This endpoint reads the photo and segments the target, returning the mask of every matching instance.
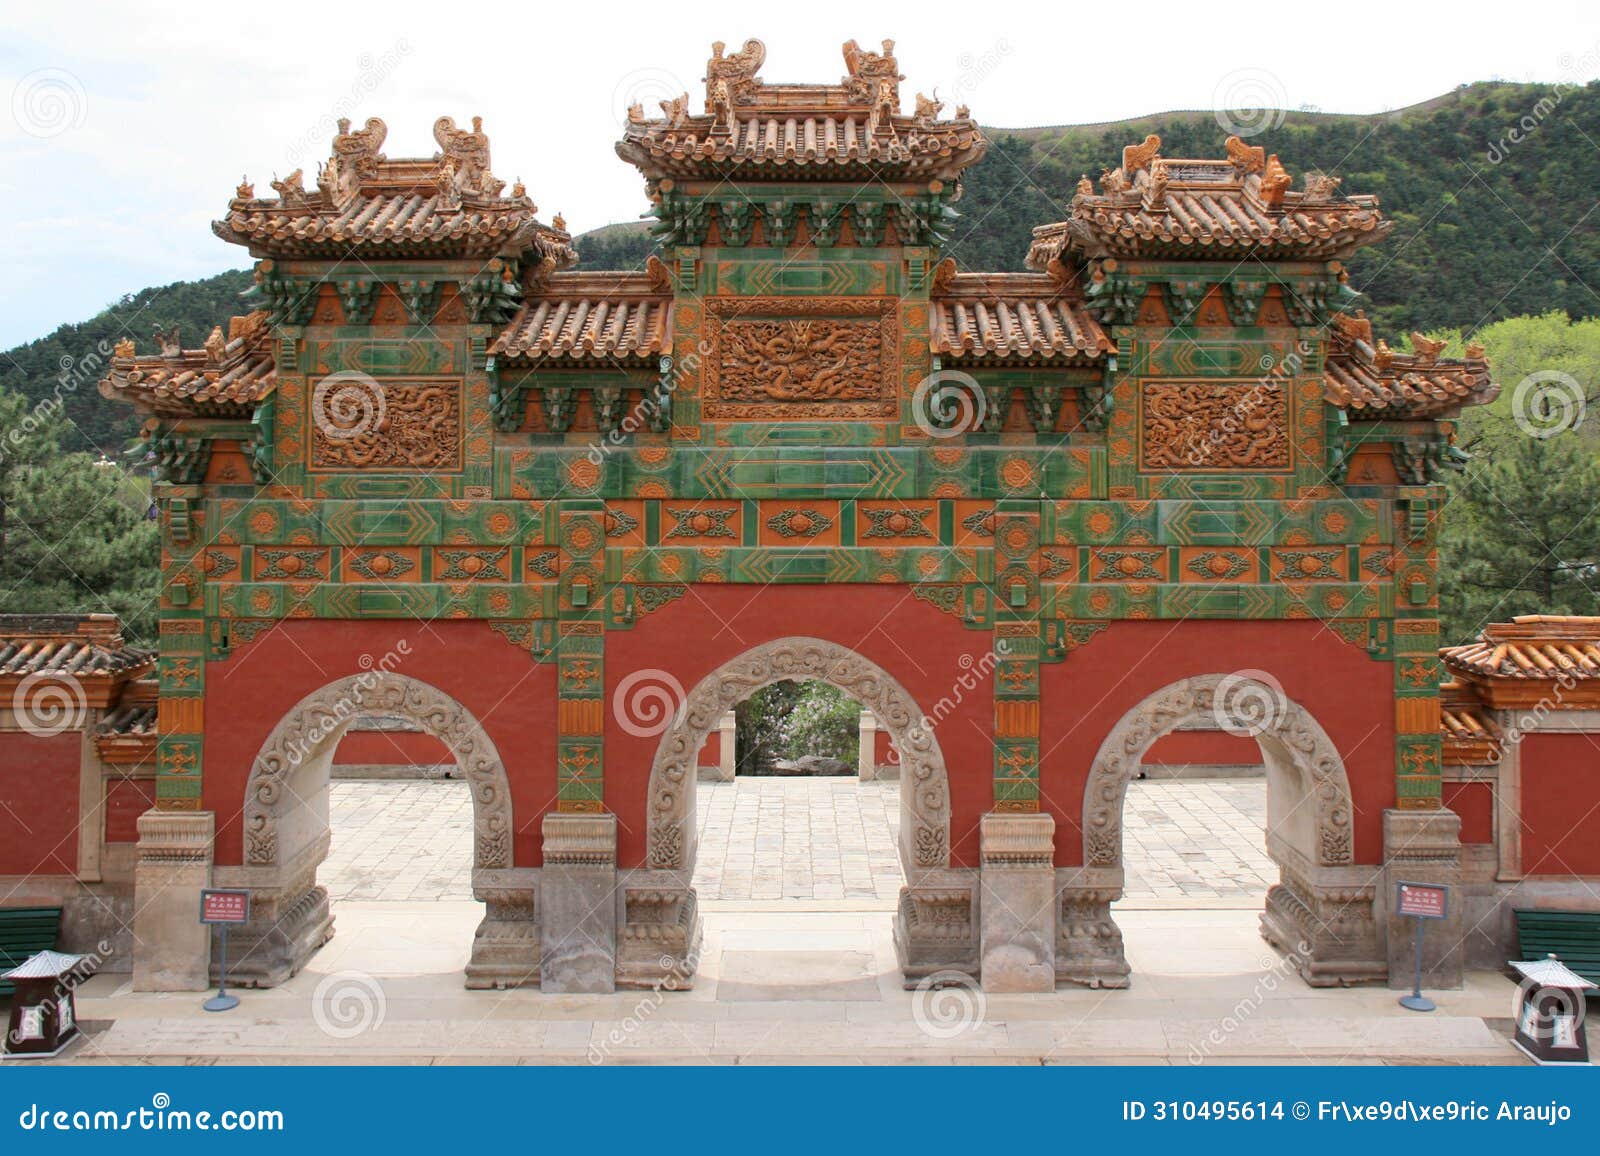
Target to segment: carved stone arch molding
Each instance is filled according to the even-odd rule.
[[[244,804],[244,862],[240,867],[217,866],[217,885],[248,887],[252,895],[250,924],[236,931],[230,945],[229,976],[244,985],[273,987],[297,973],[334,931],[327,890],[316,882],[316,871],[329,849],[326,796],[332,756],[340,740],[359,717],[377,715],[404,718],[437,738],[451,750],[472,794],[474,814],[473,891],[487,911],[475,935],[465,977],[467,987],[506,987],[539,982],[541,957],[537,909],[538,869],[513,867],[513,816],[508,777],[500,755],[479,722],[461,703],[432,685],[404,675],[378,670],[337,680],[305,697],[283,717],[262,745],[250,769]]]
[[[1119,868],[1122,862],[1122,819],[1127,785],[1139,772],[1144,755],[1157,739],[1183,726],[1198,722],[1247,726],[1268,756],[1268,765],[1288,763],[1299,773],[1314,810],[1317,837],[1314,862],[1325,867],[1353,863],[1352,800],[1345,764],[1332,741],[1312,716],[1275,686],[1235,674],[1213,674],[1181,680],[1147,697],[1118,722],[1101,746],[1092,765],[1085,790],[1083,833],[1085,866]]]
[[[247,787],[244,816],[246,866],[277,867],[280,853],[279,823],[284,807],[292,801],[290,782],[299,769],[331,752],[353,723],[363,716],[382,715],[402,718],[430,733],[450,749],[472,793],[474,808],[474,870],[509,868],[512,864],[512,816],[508,778],[499,754],[478,721],[455,699],[421,680],[389,672],[372,671],[332,682],[302,699],[273,729],[253,762]]]
[[[845,646],[811,637],[786,637],[753,648],[708,675],[695,686],[660,741],[650,774],[646,867],[676,872],[687,878],[694,866],[694,807],[697,754],[721,716],[764,686],[784,680],[823,681],[843,690],[872,712],[890,735],[902,759],[900,854],[909,880],[922,873],[950,866],[950,802],[946,763],[931,726],[908,692],[884,669]]]
[[[1344,761],[1316,719],[1275,685],[1243,674],[1211,674],[1182,680],[1153,693],[1131,710],[1110,730],[1091,765],[1083,800],[1083,866],[1057,870],[1057,980],[1109,987],[1127,987],[1130,974],[1121,935],[1109,907],[1123,892],[1123,813],[1126,791],[1150,746],[1165,734],[1192,723],[1246,727],[1263,750],[1269,798],[1267,848],[1280,870],[1280,881],[1269,889],[1261,922],[1262,936],[1277,947],[1310,985],[1327,986],[1384,980],[1387,968],[1373,912],[1376,872],[1354,862],[1352,797]]]

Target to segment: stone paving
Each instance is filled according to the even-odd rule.
[[[853,777],[742,777],[731,783],[698,784],[699,852],[694,882],[702,901],[787,900],[816,904],[840,901],[895,902],[903,878],[896,851],[899,816],[899,783],[859,781]],[[1126,900],[1257,902],[1277,875],[1264,847],[1265,787],[1263,779],[1136,781],[1130,785],[1125,810]],[[461,780],[422,781],[339,781],[330,787],[333,846],[319,876],[334,900],[419,901],[471,898],[471,801]]]

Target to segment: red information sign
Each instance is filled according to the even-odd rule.
[[[201,892],[201,913],[200,922],[207,924],[245,924],[249,917],[249,892],[245,890],[208,890]]]
[[[1416,918],[1441,919],[1446,918],[1448,889],[1444,886],[1402,882],[1398,884],[1396,910],[1397,914]]]

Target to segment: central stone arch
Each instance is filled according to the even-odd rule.
[[[1058,930],[1058,978],[1098,986],[1127,986],[1129,973],[1120,932],[1108,909],[1123,891],[1122,819],[1128,783],[1138,775],[1144,755],[1157,740],[1178,728],[1205,722],[1254,737],[1261,749],[1268,787],[1267,850],[1280,869],[1280,882],[1269,889],[1261,934],[1288,955],[1307,982],[1319,986],[1371,981],[1386,976],[1373,915],[1373,870],[1355,867],[1352,822],[1354,808],[1346,768],[1337,747],[1313,716],[1262,672],[1201,675],[1176,682],[1148,696],[1117,723],[1099,747],[1085,784],[1082,821],[1083,868],[1065,870]]]
[[[316,872],[331,846],[327,798],[333,754],[349,728],[363,716],[401,717],[441,741],[451,751],[472,795],[474,816],[473,895],[487,904],[487,914],[476,935],[466,978],[468,987],[511,986],[539,979],[534,871],[513,868],[513,819],[509,781],[499,752],[476,718],[452,696],[416,678],[378,669],[331,682],[303,698],[275,726],[253,760],[245,790],[243,865],[237,868],[218,867],[218,877],[252,892],[251,921],[233,941],[229,972],[241,982],[270,987],[294,975],[333,932],[326,889],[316,883]]]
[[[945,967],[975,967],[972,920],[974,871],[950,868],[950,793],[946,763],[932,724],[906,689],[884,669],[846,646],[813,637],[790,636],[760,645],[722,665],[694,686],[659,741],[649,778],[646,862],[625,880],[625,913],[617,983],[626,986],[651,986],[666,976],[684,984],[693,973],[699,939],[697,905],[692,885],[696,848],[695,801],[697,754],[723,714],[763,687],[783,680],[820,681],[837,687],[871,710],[894,742],[902,761],[899,854],[908,883],[902,890],[896,922],[896,940],[908,981]]]

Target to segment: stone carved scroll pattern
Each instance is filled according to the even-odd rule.
[[[686,861],[685,825],[694,822],[693,803],[698,751],[723,714],[763,687],[782,680],[824,681],[846,692],[876,715],[879,725],[888,731],[902,759],[902,826],[911,833],[906,843],[913,861],[908,867],[933,868],[949,866],[950,810],[947,770],[936,736],[908,692],[886,671],[848,648],[820,639],[793,637],[758,646],[709,675],[690,691],[671,728],[662,736],[650,774],[647,863],[650,868],[686,871],[694,866]]]
[[[474,807],[474,869],[509,868],[512,864],[512,813],[508,780],[499,754],[479,723],[460,703],[436,688],[410,677],[374,671],[336,681],[301,700],[278,724],[255,757],[247,787],[244,819],[246,865],[275,866],[279,861],[278,820],[293,799],[290,783],[299,766],[336,746],[350,725],[364,715],[403,717],[442,741],[451,751],[472,792]]]
[[[1116,867],[1122,864],[1122,819],[1127,783],[1138,774],[1145,753],[1157,739],[1186,724],[1213,719],[1219,685],[1229,695],[1248,696],[1257,702],[1274,702],[1278,708],[1265,720],[1260,739],[1281,746],[1295,766],[1311,794],[1316,824],[1318,861],[1322,866],[1353,863],[1352,800],[1345,766],[1332,741],[1306,710],[1266,684],[1227,675],[1208,675],[1183,680],[1153,694],[1125,715],[1103,742],[1092,765],[1085,790],[1083,833],[1085,865],[1095,867]],[[1228,718],[1229,707],[1226,700],[1217,714]]]

